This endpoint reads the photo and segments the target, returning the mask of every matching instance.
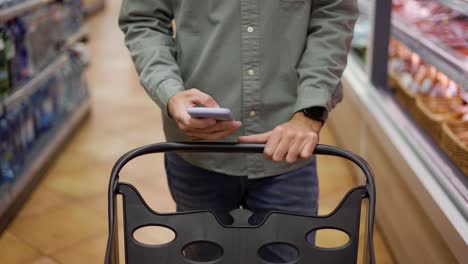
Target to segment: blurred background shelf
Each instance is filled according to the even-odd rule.
[[[468,1],[466,0],[434,0],[439,3],[454,10],[456,10],[468,16]]]
[[[458,56],[449,51],[441,45],[434,42],[426,36],[421,33],[416,27],[407,25],[401,21],[398,17],[394,16],[392,20],[392,35],[397,39],[402,42],[410,49],[417,53],[428,63],[447,75],[452,80],[459,84],[463,88],[468,89],[468,61],[464,60],[462,56]]]
[[[72,47],[75,44],[79,42],[87,42],[88,40],[88,36],[89,32],[86,26],[82,26],[79,31],[72,35],[66,40],[64,45],[63,46],[64,49],[68,49]]]
[[[14,107],[23,101],[27,97],[33,93],[39,88],[41,83],[42,83],[54,73],[64,65],[68,62],[68,58],[66,54],[63,54],[60,56],[39,73],[23,86],[15,90],[11,95],[7,97],[3,103],[5,107],[4,110],[8,110]],[[3,114],[0,108],[0,115]]]
[[[54,2],[56,0],[27,0],[23,2],[18,4],[15,4],[12,6],[4,8],[0,8],[0,23],[7,21],[24,13],[31,10],[44,5]]]
[[[0,94],[0,132],[1,136],[0,157],[0,233],[6,227],[16,214],[40,180],[44,170],[55,157],[90,112],[90,99],[84,74],[88,59],[86,49],[83,43],[88,41],[88,30],[84,24],[80,0],[26,0],[21,2],[16,1],[8,6],[3,3],[0,8],[0,29],[3,53],[1,69],[2,75]]]
[[[63,54],[61,55],[35,76],[23,86],[18,88],[14,90],[12,94],[5,99],[2,103],[5,107],[0,108],[0,116],[2,115],[4,110],[8,110],[12,108],[18,104],[27,97],[33,93],[38,89],[39,85],[53,74],[58,71],[61,67],[67,63],[69,59],[67,54],[67,50],[71,48],[71,46],[81,41],[86,40],[88,35],[88,30],[83,26],[80,30],[68,38],[65,42],[62,48],[60,49]]]
[[[0,191],[0,231],[4,229],[22,205],[41,178],[41,174],[43,171],[54,158],[59,151],[63,149],[63,145],[67,142],[76,130],[79,125],[86,119],[90,111],[90,102],[89,98],[85,98],[74,111],[73,111],[60,122],[51,130],[44,135],[27,155],[25,168],[22,174],[17,178],[15,182],[9,184]]]

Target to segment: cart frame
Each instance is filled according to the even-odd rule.
[[[173,152],[263,153],[264,144],[210,143],[185,143],[167,142],[144,146],[128,152],[117,161],[112,170],[108,192],[108,207],[109,233],[106,251],[105,264],[119,263],[117,211],[116,199],[118,194],[123,196],[125,263],[130,264],[136,263],[141,264],[151,263],[172,264],[196,264],[201,263],[212,264],[257,263],[270,264],[258,256],[259,247],[274,243],[285,243],[296,248],[300,254],[298,260],[286,264],[303,263],[356,263],[357,260],[362,199],[368,199],[368,204],[365,253],[366,262],[375,263],[373,238],[376,198],[376,190],[372,170],[363,158],[347,150],[327,145],[317,145],[314,154],[340,157],[351,161],[361,169],[366,178],[366,185],[356,187],[349,191],[335,210],[327,216],[312,216],[282,212],[270,212],[263,223],[257,226],[252,226],[247,222],[252,212],[240,209],[231,213],[234,219],[234,225],[227,226],[219,222],[213,212],[202,211],[161,214],[154,211],[147,205],[134,186],[119,182],[119,173],[126,164],[139,156],[156,153]],[[175,239],[167,244],[159,246],[144,245],[134,239],[133,234],[137,229],[147,226],[161,226],[169,228],[176,234]],[[338,248],[320,248],[307,242],[305,238],[309,233],[321,229],[335,229],[345,232],[349,237],[348,243]],[[183,254],[183,248],[194,242],[205,242],[214,243],[222,248],[223,253],[220,258],[207,262],[197,262],[187,259]]]

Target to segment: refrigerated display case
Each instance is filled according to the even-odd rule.
[[[375,171],[378,191],[377,221],[397,261],[403,263],[460,263],[468,258],[466,247],[468,240],[468,177],[464,166],[468,160],[467,143],[462,136],[468,129],[464,120],[467,103],[466,93],[468,89],[468,68],[466,51],[468,38],[466,33],[468,1],[435,1],[399,1],[379,0],[375,1],[359,1],[360,11],[368,17],[369,27],[364,53],[362,46],[350,55],[347,69],[344,74],[345,100],[331,114],[329,124],[343,146],[360,154],[369,160]],[[358,24],[356,35],[362,38],[360,30],[366,27]],[[404,5],[411,14],[410,18],[404,16]]]

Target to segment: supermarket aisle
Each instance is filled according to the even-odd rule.
[[[91,19],[88,24],[91,35],[91,64],[88,74],[93,106],[91,116],[51,166],[43,180],[14,221],[0,239],[0,263],[22,263],[49,264],[66,263],[102,263],[107,233],[107,181],[112,165],[120,155],[132,148],[153,142],[163,141],[159,111],[140,86],[132,64],[123,45],[123,37],[115,24],[120,1],[110,1],[106,11]],[[149,205],[157,211],[168,212],[175,208],[167,189],[160,155],[155,155],[130,164],[123,173],[122,180],[131,182],[138,188]],[[354,184],[350,167],[334,158],[319,158],[321,200],[319,213],[324,214],[332,210],[347,191]],[[392,263],[391,257],[377,231],[376,238],[376,246],[379,263]],[[335,144],[329,130],[325,129],[322,135],[322,143]],[[318,237],[325,244],[338,240],[338,237]]]

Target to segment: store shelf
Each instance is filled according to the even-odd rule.
[[[68,117],[64,118],[63,122],[50,131],[40,139],[28,155],[27,162],[28,165],[24,171],[10,187],[7,191],[3,190],[3,193],[0,193],[0,231],[3,230],[8,223],[14,216],[36,184],[40,179],[40,175],[47,166],[53,159],[55,155],[67,141],[80,124],[88,115],[90,111],[90,99],[85,99]]]
[[[0,10],[0,23],[7,21],[13,18],[33,9],[50,3],[56,1],[54,0],[28,0],[22,3],[16,4],[13,6],[5,8]]]
[[[462,13],[468,16],[468,0],[434,0],[445,6]]]
[[[5,108],[1,107],[0,110],[0,116],[2,115],[4,110],[8,110],[13,108],[16,105],[21,102],[27,97],[33,93],[39,88],[41,83],[45,81],[66,63],[69,61],[68,56],[65,52],[74,44],[82,40],[87,38],[88,32],[86,27],[82,27],[80,30],[68,38],[65,42],[61,51],[63,54],[61,55],[51,63],[42,71],[35,76],[30,80],[23,86],[17,89],[8,97],[2,102]]]
[[[415,27],[404,24],[395,14],[392,20],[392,33],[394,37],[404,43],[408,48],[417,53],[429,64],[433,65],[440,71],[444,73],[463,88],[468,90],[468,60],[463,58],[462,56],[457,56],[452,53],[442,46],[430,40]]]
[[[88,38],[89,32],[88,34],[88,30],[86,26],[82,26],[79,31],[70,36],[65,42],[63,46],[63,50],[66,50],[70,48],[75,44],[82,41],[86,42]]]
[[[42,71],[34,77],[26,84],[24,86],[17,89],[8,97],[7,97],[3,103],[7,111],[11,109],[33,93],[39,88],[41,83],[45,81],[68,61],[68,58],[66,54],[62,54],[62,55],[50,64]],[[0,110],[0,115],[3,115],[1,108]]]

